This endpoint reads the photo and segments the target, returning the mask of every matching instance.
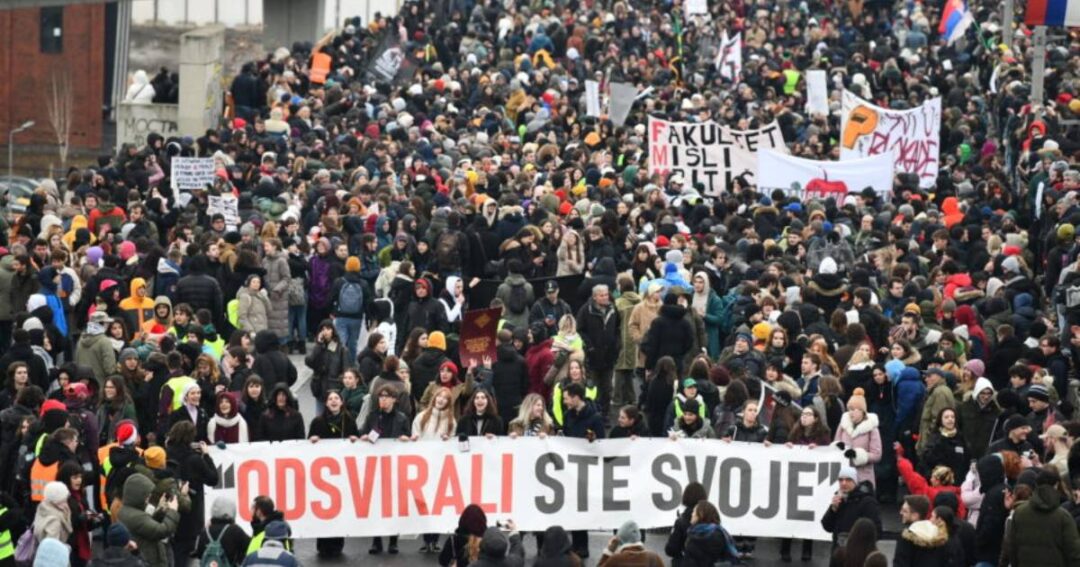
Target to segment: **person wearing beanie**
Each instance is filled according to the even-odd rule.
[[[1029,439],[1035,449],[1039,454],[1043,454],[1043,444],[1039,436],[1051,426],[1058,423],[1065,423],[1069,420],[1060,410],[1051,403],[1050,391],[1042,384],[1033,384],[1027,392],[1027,399],[1028,405],[1031,410],[1027,417],[1032,429]]]
[[[106,532],[105,541],[105,547],[100,556],[93,559],[93,564],[111,567],[143,567],[145,564],[132,544],[131,534],[122,523],[113,523]]]
[[[664,567],[664,561],[659,555],[646,549],[642,539],[642,531],[632,519],[628,519],[619,528],[615,536],[610,539],[600,558],[599,565],[605,565],[613,567]]]
[[[427,346],[422,348],[419,354],[412,364],[410,379],[412,386],[412,397],[416,403],[420,403],[429,385],[438,382],[438,376],[440,371],[450,359],[446,356],[447,342],[444,333],[439,330],[428,334]]]
[[[226,559],[234,566],[239,566],[243,564],[251,538],[236,522],[237,504],[233,499],[227,496],[219,496],[212,502],[210,523],[202,536],[203,540],[207,542],[216,541],[220,543]]]
[[[413,285],[413,296],[405,310],[404,324],[398,326],[398,336],[407,335],[417,328],[422,328],[430,334],[447,331],[449,327],[446,311],[441,302],[434,297],[432,284],[427,278],[417,278]]]
[[[923,409],[919,419],[919,439],[916,445],[916,451],[921,458],[924,454],[928,442],[934,430],[934,425],[943,410],[956,408],[956,400],[952,391],[948,386],[942,370],[935,367],[927,370],[924,377],[924,382],[926,386],[926,393],[923,405]]]
[[[877,415],[868,413],[865,393],[862,388],[856,388],[847,402],[847,410],[841,418],[835,438],[837,445],[842,447],[844,457],[848,459],[849,464],[856,469],[858,482],[869,482],[872,486],[876,484],[874,464],[881,460],[882,452],[881,436],[878,427],[879,423]]]
[[[877,533],[881,533],[882,525],[877,501],[874,492],[873,484],[868,480],[859,480],[860,473],[851,465],[841,466],[838,476],[839,489],[834,495],[829,507],[822,516],[821,525],[824,530],[831,533],[834,546],[844,539],[858,520],[864,518],[870,520],[877,529]]]
[[[1033,445],[1029,438],[1032,431],[1031,423],[1022,415],[1016,413],[1007,418],[1002,429],[1004,436],[991,444],[988,453],[997,453],[1003,451],[1012,451],[1024,458],[1033,449]]]

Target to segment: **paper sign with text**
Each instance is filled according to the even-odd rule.
[[[843,92],[840,160],[845,160],[862,158],[875,155],[888,154],[892,156],[896,172],[913,173],[919,176],[920,188],[930,188],[936,183],[939,167],[941,111],[941,97],[934,98],[913,109],[899,111],[879,107],[846,90]]]
[[[214,183],[215,164],[213,158],[176,157],[171,160],[171,177],[174,188],[182,190],[204,189]]]
[[[698,183],[704,184],[704,194],[708,196],[718,196],[723,190],[731,188],[733,180],[739,176],[744,176],[750,184],[756,183],[757,169],[757,152],[762,149],[770,149],[786,153],[787,149],[778,123],[774,122],[758,130],[736,130],[712,121],[698,123],[692,122],[672,122],[650,116],[648,120],[649,173],[664,175],[678,173],[684,177],[684,188],[692,188]]]
[[[812,198],[823,199],[834,196],[840,204],[848,193],[858,193],[866,187],[872,187],[879,196],[886,198],[891,191],[893,179],[893,161],[889,155],[885,154],[847,161],[835,162],[803,159],[766,150],[759,152],[759,189],[769,191],[776,189],[790,191],[793,183],[799,183],[799,198]]]

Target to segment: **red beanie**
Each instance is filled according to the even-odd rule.
[[[569,215],[573,207],[569,202],[565,201],[560,204],[559,209],[559,214],[563,216]]]
[[[657,248],[667,248],[670,244],[669,238],[663,235],[659,235],[656,239],[655,243]]]
[[[39,413],[39,417],[43,417],[48,411],[56,410],[63,411],[67,412],[67,408],[60,400],[50,399],[45,401],[42,405]]]

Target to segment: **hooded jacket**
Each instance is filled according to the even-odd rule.
[[[976,562],[984,561],[997,564],[1000,555],[1006,520],[1010,511],[1005,507],[1004,499],[1006,487],[1006,480],[1002,458],[996,454],[987,454],[976,463],[980,484],[980,490],[984,493],[976,526]]]
[[[1060,506],[1060,495],[1054,487],[1042,485],[1036,487],[1030,499],[1015,509],[1006,539],[1008,546],[1004,552],[1014,566],[1062,567],[1080,565],[1080,538],[1075,521],[1069,513]]]
[[[239,329],[250,332],[258,332],[269,328],[269,315],[272,308],[269,298],[265,289],[261,289],[257,292],[244,285],[237,293],[237,320]]]
[[[153,482],[141,474],[133,474],[124,482],[122,503],[117,520],[127,528],[133,541],[137,544],[143,558],[149,567],[169,567],[171,551],[166,544],[166,540],[174,534],[179,524],[179,512],[166,508],[157,510],[153,517],[145,511],[150,495],[154,488]]]
[[[117,372],[117,364],[116,353],[110,340],[105,334],[91,334],[88,328],[79,341],[75,355],[75,364],[88,367],[92,372],[94,378],[100,388],[106,377]]]
[[[310,381],[312,392],[316,400],[322,400],[326,393],[331,390],[341,391],[343,387],[341,376],[344,370],[351,367],[349,353],[349,349],[344,346],[335,332],[332,341],[326,344],[317,341],[305,358],[305,365],[313,371]],[[319,329],[328,325],[332,326],[332,322],[328,319],[321,322]],[[364,377],[368,382],[371,378]]]
[[[892,567],[948,567],[953,564],[950,560],[948,543],[949,535],[946,526],[939,520],[919,520],[906,527],[897,541]]]
[[[130,295],[120,302],[120,307],[123,311],[128,321],[127,328],[132,329],[131,336],[135,338],[146,322],[154,319],[154,311],[155,301],[149,297],[150,293],[146,281],[142,278],[133,278],[130,284]],[[146,295],[141,297],[137,294],[141,289]]]
[[[282,383],[278,383],[272,390],[269,397],[268,408],[260,417],[254,441],[275,441],[300,440],[305,438],[305,427],[303,418],[298,409],[298,404],[289,387]],[[277,404],[278,393],[285,393],[288,400],[284,408],[279,408]]]
[[[652,321],[640,345],[640,352],[645,356],[645,367],[650,369],[655,368],[659,359],[665,356],[671,356],[676,362],[677,366],[682,367],[683,358],[691,347],[694,339],[694,330],[690,322],[686,321],[687,308],[665,298],[665,304],[660,307],[659,316]]]
[[[508,275],[498,287],[496,291],[495,297],[503,302],[504,308],[504,320],[515,329],[528,327],[530,308],[535,301],[533,287],[522,274],[513,273]],[[523,294],[521,310],[516,312],[510,306],[517,301],[512,301],[514,294]]]
[[[470,564],[475,567],[520,567],[524,565],[524,550],[519,533],[505,534],[497,527],[487,527],[481,540],[478,559]]]
[[[721,560],[736,560],[738,555],[731,538],[723,527],[718,524],[711,524],[699,523],[689,527],[680,567],[711,567]]]
[[[873,485],[868,481],[860,481],[853,490],[845,496],[835,511],[831,507],[827,510],[821,520],[821,524],[824,530],[833,534],[833,543],[837,542],[840,535],[848,533],[859,518],[867,518],[875,524],[879,533],[881,533],[881,522],[880,515]]]
[[[958,416],[962,426],[961,431],[967,451],[971,458],[978,460],[987,452],[998,417],[1001,413],[1001,409],[993,398],[984,406],[978,401],[978,393],[986,389],[996,393],[990,380],[984,377],[980,377],[976,381],[970,397],[962,402],[958,409]]]
[[[255,361],[252,366],[252,371],[263,379],[265,384],[274,384],[283,383],[291,387],[297,380],[297,371],[295,367],[285,354],[281,351],[277,333],[271,330],[261,330],[255,335],[254,344],[256,351]]]

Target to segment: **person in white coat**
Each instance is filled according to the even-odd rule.
[[[156,94],[154,88],[150,83],[149,77],[145,71],[140,69],[133,74],[132,81],[127,90],[124,101],[142,104],[151,104]]]

